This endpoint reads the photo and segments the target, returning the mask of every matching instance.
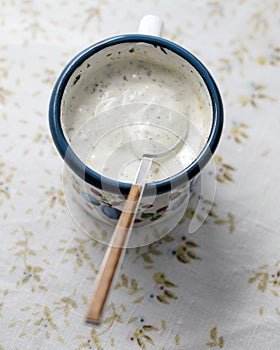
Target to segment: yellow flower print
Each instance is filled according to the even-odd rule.
[[[47,291],[46,290],[48,289],[46,287],[41,284],[40,285],[41,279],[41,274],[44,270],[42,267],[38,266],[27,265],[24,270],[23,275],[23,279],[22,277],[21,281],[17,282],[17,287],[18,287],[25,284],[35,282],[36,284],[34,285],[33,283],[31,286],[31,292],[35,292],[36,288],[36,286],[41,290]]]
[[[199,212],[196,213],[196,211],[194,207],[188,207],[183,217],[180,222],[181,223],[185,222],[187,220],[192,219],[195,215],[198,220],[204,224],[208,224],[210,220],[211,221],[215,223],[213,224],[220,225],[228,225],[228,227],[229,233],[233,233],[235,230],[235,224],[236,220],[234,215],[230,212],[226,212],[226,217],[220,217],[215,210],[216,208],[217,210],[217,203],[208,200],[201,197],[200,199],[202,204],[203,204],[200,208]],[[206,217],[207,214],[207,219]]]
[[[0,87],[0,105],[6,105],[6,99],[8,95],[9,97],[12,93],[13,92],[9,90],[2,87]]]
[[[182,242],[178,244],[175,248],[172,248],[168,249],[168,255],[171,257],[176,257],[176,259],[180,262],[185,264],[189,263],[193,260],[201,260],[201,259],[194,251],[194,249],[199,248],[199,245],[193,241],[189,240],[187,240],[185,236],[182,236]]]
[[[23,274],[24,274],[24,277],[21,282],[22,284],[26,283],[31,279],[33,278],[35,281],[40,282],[41,278],[40,277],[40,273],[44,271],[44,269],[39,266],[35,266],[27,265]]]
[[[0,206],[2,206],[5,201],[11,199],[10,189],[12,181],[14,176],[14,171],[17,169],[14,167],[7,167],[5,163],[1,161],[0,166],[0,180],[1,178],[0,185]]]
[[[38,202],[43,209],[41,210],[41,214],[43,215],[45,214],[47,210],[51,209],[53,213],[53,217],[56,218],[57,214],[57,209],[61,209],[62,213],[66,212],[66,205],[64,197],[64,193],[62,189],[51,186],[53,187],[47,188],[44,184],[39,187],[44,190],[43,198]]]
[[[232,72],[232,68],[233,68],[231,60],[227,58],[221,58],[217,61],[220,63],[218,69],[220,72],[224,72],[228,74],[230,74]]]
[[[55,82],[57,77],[57,72],[55,70],[47,68],[46,67],[43,71],[44,76],[42,80],[43,85],[44,84],[48,84],[52,86]]]
[[[217,171],[216,178],[220,183],[224,183],[229,181],[230,182],[234,182],[232,174],[235,169],[234,167],[226,163],[224,163],[222,157],[218,156],[214,156],[214,159],[216,166]]]
[[[149,325],[145,326],[141,327],[143,328],[136,328],[133,335],[137,341],[137,342],[141,349],[146,349],[146,344],[144,343],[148,343],[154,345],[154,343],[152,339],[148,334],[147,336],[147,331],[156,330],[153,326]]]
[[[159,242],[156,242],[145,247],[136,249],[136,252],[141,252],[133,261],[134,264],[140,257],[147,265],[147,268],[149,268],[153,265],[154,261],[153,257],[159,256],[163,254],[161,250],[158,249],[159,245]]]
[[[131,295],[133,295],[137,293],[142,290],[143,290],[143,288],[139,288],[137,280],[133,278],[130,281],[128,278],[125,274],[122,274],[119,283],[118,281],[114,289],[119,289],[120,287],[124,287],[128,289],[129,290],[128,294]]]
[[[69,312],[71,308],[73,309],[77,309],[77,304],[75,300],[74,302],[74,299],[68,297],[64,297],[59,300],[59,301],[53,303],[57,306],[54,309],[54,311],[59,310],[63,310],[64,316],[68,316]]]
[[[262,34],[266,34],[269,28],[269,23],[267,19],[264,15],[262,11],[253,13],[249,21],[250,22],[253,24],[254,31],[257,32],[261,32]]]
[[[158,272],[153,275],[153,280],[155,283],[153,290],[149,291],[150,292],[144,294],[140,293],[140,295],[138,293],[144,290],[144,288],[140,288],[136,279],[132,278],[130,281],[126,275],[122,274],[119,282],[117,282],[115,289],[120,289],[118,288],[124,287],[128,289],[128,295],[134,295],[138,294],[137,298],[132,302],[135,304],[141,303],[145,298],[151,301],[158,301],[162,303],[167,304],[172,300],[176,300],[178,299],[174,292],[170,289],[176,288],[178,286],[167,279],[164,273]]]
[[[239,96],[239,101],[242,106],[245,106],[250,105],[255,108],[259,108],[259,101],[264,100],[268,100],[274,102],[276,101],[276,99],[270,96],[269,96],[265,93],[266,87],[266,86],[258,84],[252,83],[250,86],[250,91],[248,94]]]
[[[68,255],[73,256],[75,257],[76,261],[75,265],[74,266],[74,272],[76,272],[83,266],[86,261],[88,266],[89,265],[94,272],[95,273],[97,273],[97,270],[94,265],[91,261],[91,258],[87,251],[86,245],[89,243],[95,244],[95,242],[91,239],[85,239],[75,238],[75,242],[76,242],[75,246],[67,249],[66,251],[66,255],[62,263],[67,263],[68,261]]]
[[[257,282],[257,286],[258,290],[264,293],[270,286],[270,290],[271,292],[274,296],[279,296],[280,288],[280,261],[278,261],[274,266],[273,270],[269,272],[269,267],[268,265],[264,265],[260,266],[258,270],[248,281],[249,283],[253,283]]]
[[[34,236],[34,233],[23,228],[21,228],[23,236],[23,239],[18,240],[15,244],[14,248],[19,250],[14,254],[17,256],[22,256],[24,260],[24,263],[27,267],[27,258],[29,255],[32,256],[36,256],[36,252],[32,249],[29,246],[29,242],[30,238]]]
[[[101,339],[103,335],[107,337],[107,334],[110,330],[115,324],[116,323],[123,323],[123,318],[122,320],[121,314],[125,309],[125,308],[122,304],[120,308],[121,309],[118,313],[114,303],[112,303],[107,307],[106,312],[107,317],[103,320],[101,329],[96,330],[98,329],[93,328],[91,329],[89,338],[85,341],[82,342],[77,348],[77,350],[88,349],[100,350],[104,350],[104,349],[101,344]]]
[[[53,336],[57,336],[57,339],[64,344],[65,340],[60,334],[60,328],[56,320],[60,320],[64,315],[64,324],[62,327],[70,327],[70,311],[74,311],[79,307],[73,296],[74,295],[76,294],[76,289],[72,295],[72,296],[66,296],[62,297],[58,300],[54,300],[53,302],[48,302],[48,305],[43,305],[36,302],[28,306],[21,307],[21,312],[28,312],[28,317],[32,317],[25,320],[24,324],[32,323],[34,327],[33,335],[37,335],[40,334],[40,337],[45,334],[46,339],[50,339]],[[26,333],[22,333],[22,337],[26,335]]]
[[[153,325],[147,323],[144,317],[140,316],[141,317],[135,317],[131,318],[128,322],[129,324],[133,323],[136,327],[129,335],[127,340],[131,343],[136,343],[141,349],[146,350],[148,344],[153,345],[155,345],[151,335],[150,336],[150,332],[154,332],[159,330],[158,328]]]
[[[43,330],[44,330],[46,339],[50,339],[51,336],[50,329],[56,331],[58,331],[58,327],[54,321],[52,317],[51,310],[46,306],[45,305],[43,312],[43,316],[38,319],[38,320],[34,322],[34,326],[38,327],[37,328],[34,333],[35,335],[39,333]]]
[[[54,207],[56,203],[58,203],[63,206],[65,206],[64,194],[62,189],[57,189],[53,187],[49,188],[51,189],[45,191],[45,196],[46,194],[49,198],[49,204],[50,208],[52,208]]]
[[[4,204],[3,203],[3,199],[9,199],[11,198],[10,194],[9,187],[6,183],[5,185],[1,180],[0,185],[0,205]]]
[[[248,134],[244,131],[248,129],[248,125],[244,123],[238,123],[234,122],[230,130],[230,134],[229,138],[231,138],[232,137],[234,141],[240,144],[244,142],[244,140],[248,139]]]
[[[219,336],[218,338],[218,334],[217,327],[213,327],[210,331],[210,341],[206,343],[207,347],[212,348],[218,347],[219,348],[223,348],[224,346],[224,340],[223,336]]]
[[[262,292],[260,293],[265,293],[269,292],[275,297],[279,297],[280,295],[280,261],[278,261],[272,266],[270,266],[266,264],[259,267],[257,271],[255,272],[253,276],[248,279],[248,283],[250,284],[254,284],[256,283],[258,291]],[[278,315],[279,311],[279,308],[276,308],[276,312]],[[261,313],[262,315],[264,311],[262,307],[262,311]]]
[[[10,75],[9,74],[8,66],[4,67],[6,66],[4,65],[8,63],[8,60],[6,58],[0,57],[0,64],[1,62],[0,68],[0,72],[2,76],[2,78],[6,78]]]
[[[222,17],[223,15],[224,17],[224,8],[221,1],[210,1],[206,4],[210,7],[210,14],[211,16],[218,15]]]
[[[175,288],[178,286],[177,285],[167,279],[165,274],[161,272],[158,272],[154,274],[153,279],[156,284],[155,289],[155,291],[149,293],[149,299],[156,300],[160,302],[165,304],[169,304],[169,300],[177,300],[178,298],[171,289]]]
[[[229,233],[233,233],[235,230],[235,217],[232,213],[228,212],[226,218],[224,219],[217,218],[214,222],[216,225],[228,225],[229,229]]]
[[[89,350],[104,350],[103,346],[102,348],[100,341],[101,342],[97,334],[97,332],[94,328],[93,330],[92,328],[91,335],[90,339],[87,340],[81,343],[75,350],[80,350],[84,349]]]
[[[273,47],[266,55],[258,56],[257,58],[257,62],[261,65],[265,65],[267,64],[273,66],[277,66],[280,62],[280,47]]]
[[[73,298],[68,297],[64,297],[59,300],[54,302],[55,308],[54,306],[53,312],[60,310],[62,310],[65,318],[64,321],[65,325],[68,326],[69,326],[69,322],[67,318],[69,314],[70,311],[74,309],[75,311],[78,307],[78,306],[76,302]]]
[[[255,273],[253,277],[251,277],[248,281],[249,283],[253,283],[257,281],[257,287],[259,291],[264,292],[266,291],[268,285],[269,277],[269,273],[264,271],[259,271]],[[260,267],[261,270],[264,267]]]
[[[121,309],[118,313],[114,303],[111,303],[108,308],[106,312],[107,312],[107,316],[108,317],[104,318],[103,323],[105,325],[107,325],[107,329],[103,330],[101,334],[103,334],[116,323],[123,323],[123,320],[121,314],[125,309],[126,308],[121,305]],[[109,313],[110,312],[112,313]]]
[[[51,144],[51,140],[50,136],[48,132],[45,128],[41,126],[38,131],[35,135],[33,139],[33,142],[39,144],[46,144],[50,145]],[[44,154],[39,154],[42,155]]]
[[[23,234],[23,238],[19,240],[14,244],[16,245],[10,249],[15,251],[16,249],[15,256],[23,258],[23,276],[21,280],[17,282],[17,287],[24,285],[26,285],[30,283],[31,285],[31,292],[35,292],[37,286],[41,290],[47,290],[47,288],[41,284],[40,285],[41,279],[41,273],[45,270],[41,266],[37,266],[29,264],[27,259],[31,256],[37,256],[36,252],[30,248],[29,243],[30,238],[34,236],[33,232],[27,230],[23,228],[21,228]],[[36,284],[31,284],[33,282]],[[15,268],[17,267],[12,267]]]
[[[98,7],[91,7],[87,9],[86,10],[87,15],[85,19],[83,21],[82,31],[85,31],[87,27],[92,20],[95,20],[100,21],[101,19],[101,8],[97,6]]]

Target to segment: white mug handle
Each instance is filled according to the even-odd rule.
[[[140,22],[138,30],[139,35],[140,34],[145,34],[155,36],[160,36],[162,35],[163,25],[163,21],[158,17],[154,15],[145,15]]]

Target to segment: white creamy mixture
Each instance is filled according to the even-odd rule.
[[[90,73],[86,74],[82,69],[74,75],[63,101],[62,124],[66,137],[76,154],[90,167],[97,172],[105,176],[119,181],[130,182],[134,180],[140,160],[144,153],[156,154],[170,148],[181,139],[186,140],[176,151],[163,158],[155,159],[150,173],[149,182],[158,181],[180,172],[192,162],[202,149],[209,134],[211,119],[205,109],[205,91],[200,97],[197,92],[198,88],[194,89],[193,82],[188,82],[186,76],[179,71],[172,69],[150,60],[141,60],[133,56],[133,59],[117,59],[118,52],[112,55],[112,63],[103,64],[103,69],[94,70],[94,75]],[[91,63],[84,63],[84,70],[90,67]]]
[[[83,125],[72,139],[71,145],[81,157],[86,164],[96,171],[108,177],[127,182],[132,181],[135,177],[141,158],[145,154],[153,155],[155,159],[150,172],[149,181],[156,181],[167,177],[180,171],[194,159],[195,155],[188,145],[187,137],[188,139],[189,122],[186,116],[162,106],[152,104],[134,103],[114,107],[107,111],[96,114],[93,118]],[[156,158],[158,154],[165,151],[171,151],[165,156],[160,158]],[[175,145],[178,145],[177,149],[172,151]]]

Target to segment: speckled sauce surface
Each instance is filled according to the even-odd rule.
[[[16,1],[1,2],[0,21],[0,226],[0,350],[38,349],[153,350],[223,349],[278,350],[280,339],[280,279],[279,192],[279,67],[280,57],[279,36],[280,10],[278,1],[270,0],[206,1],[200,0],[191,2],[158,0],[124,1]],[[92,326],[84,324],[84,316],[92,293],[94,281],[106,247],[90,238],[75,224],[65,203],[62,179],[63,163],[52,143],[47,120],[49,98],[56,79],[63,68],[75,54],[97,41],[116,34],[136,32],[141,18],[150,12],[159,16],[165,21],[163,36],[180,44],[195,54],[210,69],[223,95],[226,113],[226,123],[220,145],[214,157],[216,172],[205,174],[216,181],[215,197],[212,202],[195,188],[188,208],[181,222],[171,233],[155,243],[141,248],[129,249],[100,326]],[[188,232],[189,223],[195,213],[198,222],[205,212],[210,213],[194,234]],[[93,226],[102,236],[108,234],[102,225]],[[198,199],[202,200],[199,213],[195,212]]]
[[[179,140],[182,139],[182,147],[174,152],[170,152],[169,156],[158,160],[162,170],[154,163],[150,173],[150,182],[162,180],[181,171],[192,163],[204,147],[212,126],[212,109],[209,92],[202,78],[198,73],[186,60],[167,49],[142,42],[130,42],[119,44],[111,45],[95,53],[81,64],[72,74],[66,86],[61,103],[61,111],[62,127],[66,138],[77,155],[91,168],[101,174],[113,179],[128,182],[133,182],[141,158],[145,152],[156,155],[168,149],[172,150]]]

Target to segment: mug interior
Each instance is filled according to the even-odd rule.
[[[93,177],[95,186],[101,178],[103,183],[107,181],[111,186],[126,190],[131,185],[119,181],[115,178],[108,178],[100,173],[100,169],[90,168],[85,165],[79,154],[79,142],[72,142],[78,131],[96,115],[104,113],[120,106],[145,104],[149,105],[153,104],[165,107],[187,117],[189,121],[189,127],[196,131],[193,134],[200,135],[192,141],[193,158],[188,160],[188,164],[183,164],[183,169],[177,173],[149,184],[147,187],[156,187],[163,192],[167,190],[171,183],[195,176],[210,158],[216,147],[221,133],[223,115],[220,95],[212,78],[206,69],[192,54],[173,43],[161,38],[139,35],[127,35],[113,38],[93,46],[76,57],[68,66],[60,78],[60,93],[61,101],[57,101],[56,118],[59,118],[60,137],[81,162],[85,172],[85,177]],[[191,129],[188,134],[192,134]]]

